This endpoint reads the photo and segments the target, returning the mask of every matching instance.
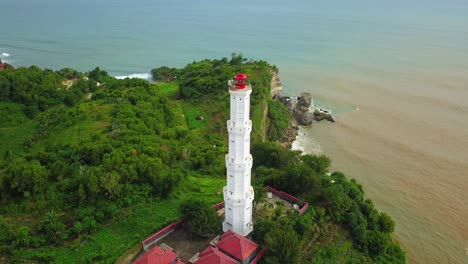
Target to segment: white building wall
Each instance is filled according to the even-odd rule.
[[[222,227],[224,231],[231,230],[242,235],[246,236],[253,230],[252,213],[252,205],[254,194],[251,184],[251,179],[252,157],[250,153],[250,135],[252,128],[252,124],[249,118],[250,108],[250,95],[252,91],[249,85],[244,89],[237,89],[230,86],[230,120],[227,121],[227,125],[229,134],[229,152],[226,156],[227,178],[227,186],[223,188],[225,205],[225,220]]]

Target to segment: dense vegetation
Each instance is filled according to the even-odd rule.
[[[339,172],[327,174],[330,163],[330,159],[324,156],[305,155],[282,148],[276,144],[269,142],[255,144],[253,150],[255,173],[257,184],[264,185],[269,185],[296,195],[311,202],[315,207],[302,217],[286,214],[279,209],[274,215],[258,220],[254,229],[254,238],[270,247],[265,257],[265,263],[285,263],[285,256],[291,259],[297,259],[297,263],[320,263],[325,260],[330,262],[379,263],[405,263],[405,255],[398,245],[393,242],[390,235],[394,230],[394,221],[385,213],[379,213],[369,199],[365,199],[362,187],[354,180],[347,180],[343,174]],[[346,237],[350,237],[352,245],[344,243]],[[341,240],[340,245],[334,243]]]
[[[201,237],[213,237],[217,235],[221,230],[221,226],[216,212],[211,205],[199,199],[187,199],[181,203],[180,210],[185,219],[184,226],[188,231],[197,235]]]
[[[268,115],[270,122],[267,133],[269,141],[274,141],[282,139],[285,133],[288,128],[289,122],[291,115],[287,107],[283,104],[276,100],[270,100],[268,103]]]
[[[269,99],[270,71],[278,69],[265,62],[248,60],[234,53],[231,58],[194,62],[181,69],[162,67],[152,71],[157,84],[135,79],[117,80],[98,68],[84,74],[68,68],[59,71],[43,70],[36,67],[0,70],[0,255],[12,262],[112,263],[123,253],[156,230],[185,216],[189,217],[188,228],[200,235],[215,233],[213,215],[208,205],[222,201],[221,187],[225,185],[226,121],[229,115],[229,95],[226,91],[226,82],[238,71],[246,72],[254,89],[251,102],[252,134],[256,191],[268,184],[314,202],[314,208],[302,218],[295,214],[286,217],[280,212],[274,217],[258,220],[254,237],[271,247],[266,259],[270,263],[281,260],[279,253],[282,241],[275,238],[284,236],[292,241],[288,257],[295,258],[297,248],[311,253],[296,259],[300,261],[334,259],[332,243],[321,243],[330,236],[331,227],[340,227],[345,241],[353,240],[349,246],[350,256],[360,256],[364,260],[378,262],[404,260],[404,255],[389,237],[394,224],[389,215],[377,213],[370,201],[363,198],[362,188],[355,181],[348,181],[339,172],[326,177],[330,160],[325,157],[305,156],[280,148],[273,142],[262,143],[263,139],[277,140],[284,134],[289,116],[284,107]],[[190,205],[186,203],[188,195],[199,202]],[[204,214],[193,214],[202,207]],[[268,115],[263,111],[268,107]]]
[[[201,76],[207,61],[202,61],[181,69],[177,82],[153,84],[143,80],[117,80],[98,68],[85,74],[69,69],[64,69],[56,72],[35,67],[0,70],[0,112],[0,193],[1,197],[0,216],[0,255],[7,256],[13,263],[29,259],[41,262],[112,262],[127,249],[137,243],[162,226],[180,218],[179,205],[189,194],[211,204],[222,201],[222,196],[216,193],[224,185],[225,121],[228,116],[228,96],[220,91],[227,88],[224,81],[216,97],[203,87],[198,89],[207,96],[177,100],[180,96],[179,82],[188,81],[189,76]],[[209,63],[223,63],[220,67],[230,68],[229,73],[239,69],[251,75],[252,82],[263,83],[257,90],[257,95],[268,94],[269,65],[264,62],[230,63],[227,59],[209,61]],[[257,119],[261,120],[262,106],[259,98],[256,107]],[[257,121],[255,128],[259,138],[262,132],[261,123]],[[195,120],[198,115],[205,116],[204,120]]]

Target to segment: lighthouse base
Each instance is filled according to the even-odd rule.
[[[254,195],[253,189],[250,185],[249,191],[244,195],[239,195],[246,198],[237,198],[239,196],[231,195],[226,186],[224,188],[225,208],[225,219],[223,223],[223,231],[225,232],[229,230],[245,236],[253,231],[253,227],[252,210]]]
[[[243,235],[241,236],[246,236],[250,234],[253,230],[253,223],[249,223],[243,230],[237,230],[239,231],[233,230],[233,226],[225,221],[223,221],[223,232],[228,232],[226,231],[230,230],[237,233]]]

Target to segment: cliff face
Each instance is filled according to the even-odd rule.
[[[335,121],[330,112],[324,109],[316,109],[313,113],[309,111],[309,109],[312,103],[312,95],[306,92],[302,93],[297,97],[282,96],[283,85],[276,71],[270,69],[270,72],[272,77],[270,91],[271,98],[276,100],[287,106],[291,114],[288,128],[282,139],[277,142],[289,149],[296,138],[299,126],[308,126],[312,124],[313,120],[317,121],[326,120],[330,122],[335,122]],[[264,141],[266,138],[266,132],[268,128],[265,128],[267,122],[263,122],[264,131],[265,131],[263,139]],[[264,114],[264,121],[267,119],[268,107],[266,104]]]
[[[282,95],[283,86],[281,80],[280,80],[277,72],[273,70],[270,71],[270,72],[272,76],[271,84],[271,88],[270,92],[271,98],[276,98]]]
[[[291,117],[289,120],[289,124],[287,129],[282,139],[278,140],[279,144],[286,148],[291,148],[293,142],[295,141],[299,127],[296,118],[291,115]],[[272,76],[270,91],[271,98],[275,99],[281,102],[283,97],[282,96],[283,86],[277,71],[271,70],[270,72]],[[268,103],[265,107],[264,117],[266,118],[268,111]],[[294,110],[287,105],[292,114]],[[264,127],[265,133],[268,128]]]

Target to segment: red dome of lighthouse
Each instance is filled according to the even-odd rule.
[[[246,75],[242,73],[238,73],[234,78],[234,83],[236,88],[239,89],[244,89],[246,85],[247,76]]]

